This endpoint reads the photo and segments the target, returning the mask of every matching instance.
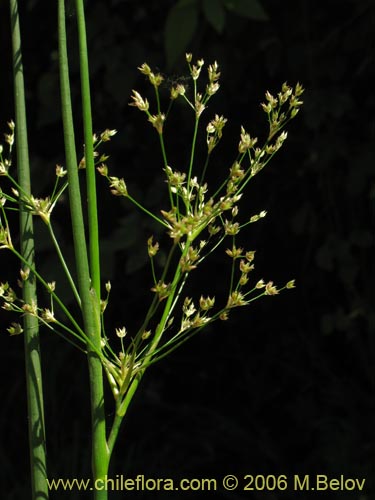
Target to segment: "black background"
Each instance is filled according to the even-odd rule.
[[[229,120],[212,178],[225,173],[236,146],[240,124],[259,137],[267,131],[260,105],[266,89],[276,93],[285,80],[292,84],[300,81],[306,89],[302,111],[289,127],[289,140],[271,163],[250,185],[240,212],[252,214],[267,209],[267,218],[250,227],[243,240],[248,248],[256,249],[256,273],[280,285],[296,277],[297,289],[258,302],[233,314],[229,321],[210,328],[148,372],[126,418],[112,462],[111,475],[187,478],[253,474],[326,474],[331,477],[366,478],[366,491],[330,493],[331,498],[366,500],[375,499],[373,485],[375,457],[374,408],[375,317],[372,287],[374,280],[374,145],[375,141],[374,56],[375,9],[372,0],[334,2],[262,0],[268,19],[258,20],[228,10],[221,30],[212,26],[203,8],[199,10],[197,27],[187,49],[208,63],[218,60],[222,71],[220,94],[210,102],[209,114],[223,113]],[[156,135],[137,110],[127,107],[132,87],[151,98],[152,90],[136,68],[145,61],[175,80],[185,72],[183,53],[175,64],[168,64],[165,50],[166,20],[176,2],[169,0],[87,2],[87,15],[95,131],[116,127],[118,134],[105,148],[112,173],[124,177],[133,193],[151,208],[161,207],[164,186]],[[35,195],[47,195],[56,163],[64,163],[58,96],[55,2],[23,1],[21,15],[31,160]],[[49,477],[90,477],[89,399],[85,356],[61,340],[43,331],[42,346],[49,467]],[[151,295],[145,243],[153,227],[128,202],[110,197],[104,181],[99,178],[103,276],[114,284],[108,315],[108,331],[125,324],[130,331],[138,325]],[[1,312],[1,487],[3,498],[18,499],[29,497],[27,427],[22,336],[9,338],[6,329],[12,318]],[[8,3],[0,1],[0,107],[1,129],[6,132],[6,121],[13,117]],[[220,251],[194,281],[193,292],[207,294],[224,287],[228,275],[227,258]],[[167,135],[173,159],[181,161],[191,138],[191,127],[180,107],[176,108],[176,122]],[[77,131],[80,123],[74,8],[68,8],[72,75]],[[216,492],[216,498],[321,498],[325,493],[240,492]],[[59,279],[48,240],[38,225],[39,267],[49,279]],[[65,202],[56,208],[55,223],[67,255],[71,252]],[[19,265],[2,250],[0,281],[15,280]],[[119,494],[118,498],[190,498],[189,494],[158,493]],[[61,491],[50,498],[76,498],[85,496]]]

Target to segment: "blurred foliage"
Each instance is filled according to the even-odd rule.
[[[129,466],[131,472],[163,477],[183,475],[193,477],[241,471],[270,474],[319,473],[367,478],[367,489],[361,500],[370,500],[375,493],[370,483],[375,474],[374,400],[375,316],[372,285],[374,281],[375,163],[374,31],[375,9],[372,0],[316,3],[312,0],[283,4],[274,0],[151,0],[144,2],[130,0],[92,1],[87,3],[95,131],[113,127],[120,131],[107,148],[113,173],[125,177],[132,192],[150,207],[160,207],[164,199],[160,155],[154,132],[128,104],[132,87],[143,92],[147,85],[135,68],[145,61],[166,74],[166,87],[184,74],[183,51],[188,50],[210,62],[216,59],[222,67],[221,95],[206,113],[222,113],[230,119],[223,138],[228,147],[221,150],[213,178],[228,168],[228,156],[237,143],[240,124],[259,136],[265,128],[259,104],[266,89],[276,92],[283,81],[301,81],[306,88],[305,106],[292,126],[284,149],[250,186],[243,214],[268,210],[268,217],[249,233],[246,245],[257,250],[257,272],[280,283],[296,276],[298,286],[293,296],[276,297],[194,340],[148,375],[123,431],[124,448],[119,447],[112,470],[120,474]],[[54,2],[24,1],[23,31],[33,169],[40,193],[48,192],[48,177],[53,175],[55,163],[63,163],[58,97]],[[156,229],[124,201],[111,198],[100,181],[104,279],[114,280],[109,326],[138,325],[151,287],[145,241]],[[87,459],[88,435],[83,431],[85,374],[81,355],[50,336],[44,342],[50,457],[54,474],[73,477]],[[11,482],[8,498],[25,498],[25,489],[10,472],[14,463],[27,472],[27,463],[21,464],[11,436],[25,428],[22,377],[22,339],[1,339],[7,362],[1,369],[4,390],[1,432],[7,454],[2,456],[3,470]],[[0,5],[0,40],[4,56],[0,86],[0,116],[2,125],[11,117],[8,14],[4,1]],[[182,108],[175,108],[175,123],[170,130],[170,155],[177,166],[189,141],[189,125]],[[57,271],[47,242],[42,233],[40,266],[51,276]],[[77,131],[80,124],[77,57],[71,52]],[[67,253],[71,252],[63,201],[56,220]],[[220,288],[222,259],[219,255],[211,266],[208,286]],[[75,8],[69,7],[69,27],[74,46]],[[13,263],[1,267],[8,280]],[[341,499],[361,497],[342,492]],[[9,320],[1,314],[1,323],[6,326]],[[27,438],[21,434],[23,448]]]

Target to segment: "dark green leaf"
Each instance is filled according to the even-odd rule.
[[[165,48],[168,68],[171,69],[175,63],[187,49],[193,37],[197,27],[198,17],[198,7],[195,0],[179,0],[172,8],[169,12],[167,17],[165,29]]]
[[[203,11],[205,16],[207,20],[215,30],[220,34],[223,30],[225,22],[225,10],[223,6],[222,0],[203,0]]]
[[[226,0],[225,4],[228,9],[243,17],[259,21],[265,21],[269,20],[269,17],[262,5],[258,0]]]

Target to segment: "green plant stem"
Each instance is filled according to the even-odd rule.
[[[47,480],[46,437],[45,432],[44,411],[38,319],[30,314],[24,314],[24,334],[27,398],[32,492],[32,499],[49,499]],[[10,7],[12,35],[13,70],[15,105],[15,120],[17,125],[16,142],[18,181],[24,192],[31,193],[25,99],[19,16],[17,0],[10,0]],[[34,238],[32,214],[25,212],[20,205],[20,239],[21,253],[29,266],[34,267],[35,254],[34,247]],[[27,304],[37,300],[35,276],[31,275],[24,283],[23,290],[23,299]]]
[[[189,166],[188,170],[187,185],[188,192],[190,192],[190,184],[192,173],[195,155],[195,151],[197,138],[199,123],[199,118],[196,118],[194,128],[192,143],[191,150]]]
[[[78,283],[78,288],[82,304],[82,312],[85,332],[95,347],[100,350],[101,335],[100,314],[97,301],[99,297],[96,290],[92,291],[87,250],[78,172],[77,159],[75,148],[74,132],[69,79],[69,72],[66,37],[64,0],[59,0],[58,4],[59,22],[59,58],[62,112],[66,160],[69,184],[69,196]],[[94,481],[104,479],[108,471],[109,461],[109,452],[106,439],[106,428],[104,404],[103,375],[101,361],[93,348],[88,343],[88,358],[91,400],[92,432],[92,469]],[[108,496],[106,490],[93,490],[95,500],[106,500]],[[77,5],[77,16],[82,14],[82,5]]]
[[[142,211],[164,227],[169,228],[168,223],[167,225],[164,221],[148,210],[136,200],[131,196],[128,193],[127,198],[130,201]]]
[[[85,155],[87,198],[88,219],[89,241],[90,271],[92,282],[92,287],[95,291],[98,311],[100,309],[100,266],[99,243],[98,213],[97,206],[96,175],[94,156],[93,134],[91,104],[90,86],[88,56],[85,21],[84,4],[83,0],[76,0],[76,7],[78,34],[80,70],[83,121],[84,133]]]
[[[158,135],[163,159],[164,168],[166,168],[168,164],[167,156],[166,151],[164,140],[163,133],[159,133]],[[171,205],[171,207],[174,207],[174,202],[170,184],[168,182],[168,192]],[[178,196],[176,201],[178,202]],[[159,97],[158,94],[157,92],[157,96]]]
[[[81,307],[81,300],[73,279],[70,272],[63,255],[56,237],[52,226],[49,222],[48,227],[49,233],[62,266],[65,274],[69,282],[71,289],[76,300],[79,306]]]
[[[109,435],[108,440],[109,455],[111,456],[111,455],[113,451],[116,440],[124,417],[119,415],[116,412],[112,426],[111,431]]]
[[[162,316],[156,330],[155,335],[143,358],[151,360],[154,353],[157,348],[163,334],[165,330],[165,326],[170,316],[173,307],[177,289],[177,287],[182,275],[181,267],[178,265],[171,284],[171,291],[166,300]],[[144,369],[139,371],[135,376],[130,383],[126,394],[117,412],[119,416],[123,417],[126,413],[132,399],[147,368],[148,362]],[[189,242],[186,242],[182,255],[183,258],[187,255],[189,247]]]

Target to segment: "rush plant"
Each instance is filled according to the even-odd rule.
[[[108,129],[97,135],[93,133],[84,8],[82,0],[75,1],[80,61],[84,154],[82,159],[77,155],[70,91],[64,0],[58,0],[58,34],[62,122],[65,146],[65,167],[58,165],[55,170],[55,185],[50,195],[43,198],[37,196],[38,185],[30,183],[22,59],[17,0],[10,0],[13,35],[13,62],[15,93],[15,122],[9,121],[4,146],[0,147],[0,174],[9,188],[0,190],[0,248],[14,254],[20,261],[20,277],[13,283],[0,283],[0,295],[3,309],[20,316],[23,322],[13,321],[7,330],[11,335],[24,334],[29,409],[31,466],[33,481],[33,499],[48,497],[39,337],[39,328],[47,329],[60,335],[83,351],[87,357],[90,386],[92,418],[92,473],[95,499],[106,500],[107,492],[100,488],[108,472],[110,460],[122,421],[147,369],[215,321],[226,321],[234,308],[247,306],[259,298],[275,295],[294,286],[293,280],[280,287],[269,281],[252,278],[255,256],[254,249],[241,247],[237,242],[239,233],[266,215],[265,211],[242,218],[238,207],[251,179],[268,164],[287,138],[286,125],[299,112],[303,90],[299,83],[293,88],[284,82],[276,96],[267,91],[262,108],[268,123],[268,132],[262,144],[242,126],[226,176],[211,187],[206,181],[215,150],[222,139],[227,119],[217,114],[207,117],[207,104],[219,90],[220,69],[216,61],[206,66],[202,59],[193,62],[192,54],[186,54],[189,86],[177,83],[171,87],[168,101],[164,104],[160,89],[164,78],[145,63],[138,68],[150,83],[153,100],[133,91],[130,104],[142,112],[159,139],[168,202],[156,213],[140,203],[128,189],[125,179],[111,175],[106,153],[99,153],[100,148],[115,135],[116,131]],[[111,283],[101,280],[96,175],[107,178],[110,191],[116,197],[124,197],[147,217],[151,217],[168,236],[163,269],[154,262],[161,244],[153,234],[145,242],[150,262],[150,288],[153,294],[148,310],[135,331],[128,331],[126,324],[112,332],[106,330],[105,312],[110,299]],[[59,296],[58,283],[46,281],[36,267],[34,256],[33,217],[41,218],[56,250],[56,256],[67,278],[80,315],[76,317]],[[174,103],[177,99],[184,101],[194,117],[188,158],[181,158],[180,169],[171,164],[164,132]],[[218,250],[229,268],[224,299],[213,296],[204,286],[196,296],[190,296],[186,291],[191,273],[200,276],[202,263]],[[69,197],[75,255],[74,262],[67,262],[54,230],[53,212],[57,202],[65,191]],[[21,238],[19,249],[13,242],[8,213],[15,210],[19,212]],[[49,304],[40,304],[37,299],[38,288],[48,291]],[[113,401],[105,401],[104,381],[110,384]],[[108,419],[105,409],[114,404],[114,418]],[[12,150],[15,142],[17,169],[12,167]],[[204,152],[197,146],[199,135],[203,134]],[[81,197],[82,188],[85,193],[86,204]]]

